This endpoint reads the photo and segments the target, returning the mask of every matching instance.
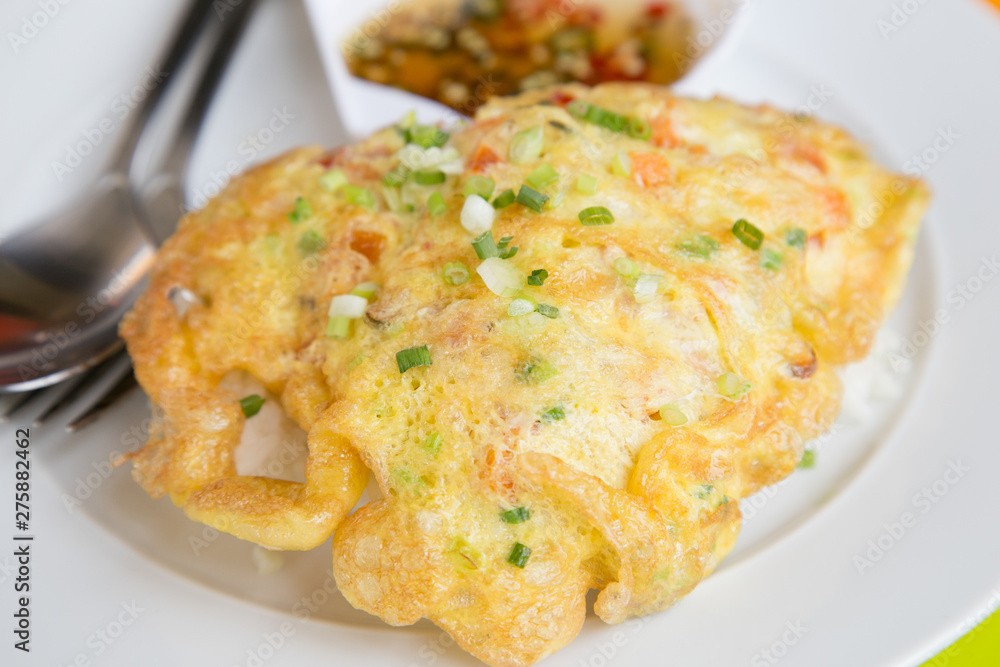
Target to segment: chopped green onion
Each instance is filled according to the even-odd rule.
[[[544,205],[548,201],[549,197],[535,190],[527,185],[522,185],[516,197],[517,202],[537,212],[541,212]]]
[[[650,140],[652,132],[650,124],[646,120],[635,118],[629,118],[628,120],[627,133],[630,137],[643,140]]]
[[[460,262],[452,262],[444,265],[443,270],[443,276],[446,283],[456,286],[462,285],[468,282],[470,278],[470,274],[469,270],[465,264]]]
[[[493,257],[499,257],[500,251],[492,235],[491,231],[488,230],[472,241],[472,245],[479,259],[484,260]]]
[[[502,209],[512,204],[516,201],[517,197],[512,189],[507,189],[496,198],[493,202],[493,207],[496,209]]]
[[[566,197],[566,190],[561,190],[554,195],[549,201],[545,203],[544,208],[547,209],[554,209],[558,207]]]
[[[513,298],[523,289],[525,282],[524,276],[510,261],[496,257],[489,257],[483,261],[477,269],[477,273],[481,276],[488,289],[499,296],[507,298]]]
[[[586,226],[591,226],[608,225],[614,223],[614,216],[608,208],[601,206],[584,208],[579,214],[579,218],[581,223]]]
[[[437,170],[420,170],[413,173],[414,182],[419,185],[437,185],[446,181],[446,176],[443,171]]]
[[[351,290],[350,295],[362,297],[367,300],[370,300],[381,286],[377,283],[368,281],[358,284],[355,288]]]
[[[349,319],[359,319],[363,317],[368,306],[368,298],[363,296],[354,294],[337,295],[332,299],[328,311],[329,317],[345,317]]]
[[[638,277],[632,290],[637,303],[647,303],[653,300],[659,288],[662,277],[654,275],[643,274]]]
[[[255,416],[260,410],[266,399],[262,398],[260,395],[252,394],[241,399],[240,402],[241,409],[245,417],[248,418]]]
[[[548,163],[544,163],[539,166],[527,177],[526,181],[530,186],[536,190],[540,190],[558,180],[559,176],[558,172]]]
[[[778,252],[770,248],[764,248],[762,252],[762,257],[759,265],[763,268],[771,270],[778,270],[781,268],[783,261],[783,256]]]
[[[425,149],[444,146],[450,137],[450,135],[439,128],[433,126],[419,125],[414,125],[405,131],[404,138],[407,143],[415,144]]]
[[[566,108],[570,114],[580,119],[584,119],[591,105],[587,102],[583,100],[577,99],[569,103]]]
[[[625,278],[636,278],[640,275],[641,269],[637,263],[625,257],[620,257],[615,259],[613,265],[616,273]]]
[[[407,112],[396,126],[398,130],[406,130],[413,126],[416,122],[416,111],[412,109]]]
[[[288,215],[289,220],[294,224],[304,221],[312,216],[312,210],[308,202],[302,197],[298,197],[295,202],[293,210]]]
[[[347,178],[343,171],[339,169],[331,169],[322,175],[318,180],[320,187],[329,192],[334,192],[347,184]]]
[[[441,192],[434,192],[429,196],[427,203],[428,209],[431,215],[435,217],[442,215],[447,211],[447,206]]]
[[[509,155],[510,161],[516,164],[528,162],[536,160],[540,157],[544,148],[544,134],[542,126],[538,126],[516,133],[512,139],[509,150]]]
[[[662,420],[666,423],[672,426],[681,426],[689,422],[687,417],[675,404],[666,404],[660,408],[659,413]]]
[[[350,185],[345,185],[344,189],[347,200],[351,203],[371,210],[375,208],[375,197],[371,190],[358,186]]]
[[[502,259],[508,259],[515,256],[519,249],[518,245],[512,248],[508,247],[513,240],[513,236],[502,237],[497,244],[499,254],[497,255]]]
[[[479,195],[473,194],[467,197],[464,203],[460,216],[461,225],[468,231],[475,234],[481,234],[490,230],[494,221],[495,215],[495,210],[489,202]]]
[[[786,243],[790,246],[800,250],[805,247],[807,240],[807,233],[804,229],[798,228],[792,228],[787,231],[785,237]]]
[[[547,270],[543,269],[533,270],[527,280],[527,284],[535,286],[539,286],[543,285],[548,276]]]
[[[539,384],[560,374],[555,365],[548,361],[539,359],[533,357],[519,365],[515,372],[519,380],[528,384]]]
[[[714,491],[714,486],[710,484],[701,484],[696,491],[693,492],[693,495],[697,498],[703,500],[708,499]]]
[[[349,334],[350,326],[352,318],[337,315],[339,316],[331,316],[328,321],[325,336],[341,340],[345,339]]]
[[[764,237],[763,232],[758,228],[744,219],[739,219],[733,224],[732,232],[744,245],[754,250],[759,250],[762,244]]]
[[[398,367],[400,373],[404,373],[411,368],[432,365],[432,360],[427,346],[423,345],[402,350],[396,353],[396,359]]]
[[[584,117],[586,121],[617,133],[621,133],[625,131],[628,125],[628,118],[624,116],[610,111],[594,105],[590,105]]]
[[[464,195],[468,196],[474,194],[478,195],[484,199],[488,200],[493,194],[495,187],[495,182],[492,178],[480,176],[471,176],[466,182],[464,188]]]
[[[519,568],[524,568],[530,556],[532,550],[528,547],[518,542],[516,542],[507,560],[508,563]]]
[[[538,313],[550,319],[556,319],[559,315],[559,308],[546,304],[538,304],[537,309]]]
[[[556,406],[546,410],[541,413],[541,421],[547,425],[556,421],[560,421],[565,419],[565,409],[561,406]]]
[[[596,194],[598,187],[598,182],[596,178],[587,174],[580,174],[577,179],[576,188],[577,191],[583,194],[591,195]]]
[[[429,453],[432,457],[436,457],[440,451],[443,442],[443,438],[440,433],[434,432],[429,435],[422,444],[423,449]]]
[[[612,162],[612,173],[622,177],[630,177],[632,172],[631,163],[631,159],[627,153],[623,150],[619,150],[616,154]]]
[[[503,522],[509,524],[517,524],[522,523],[530,519],[531,513],[526,507],[521,506],[501,512],[500,517]]]
[[[536,305],[532,300],[526,297],[518,297],[512,301],[508,306],[507,311],[508,316],[515,317],[523,316],[535,311]]]
[[[797,467],[801,469],[810,469],[814,467],[816,462],[816,454],[815,450],[805,450]]]
[[[678,243],[676,247],[689,256],[695,256],[704,259],[709,259],[719,248],[718,242],[713,238],[706,236],[698,236],[698,237]]]
[[[739,400],[752,389],[752,383],[742,378],[734,373],[730,372],[722,375],[717,378],[717,386],[720,394],[733,400]]]
[[[316,232],[312,230],[307,230],[300,238],[297,244],[298,249],[305,254],[314,254],[323,248],[326,244],[323,238]]]
[[[385,185],[392,187],[400,186],[405,183],[411,171],[404,165],[399,165],[385,174],[383,181]]]

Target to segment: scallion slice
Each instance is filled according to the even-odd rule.
[[[615,270],[621,277],[628,278],[637,278],[640,274],[641,270],[638,264],[626,257],[620,257],[615,259],[613,265]]]
[[[611,169],[613,174],[623,177],[630,177],[632,172],[631,157],[623,150],[618,150],[612,162]]]
[[[513,240],[514,236],[508,236],[500,239],[501,240],[496,244],[499,252],[499,257],[503,259],[508,259],[515,256],[519,250],[519,246],[510,247],[510,244]]]
[[[256,394],[252,394],[241,399],[240,402],[241,409],[245,417],[248,418],[255,416],[260,410],[266,399]]]
[[[500,251],[492,235],[491,231],[488,230],[472,241],[473,247],[479,259],[483,260],[495,257],[499,257]]]
[[[348,337],[352,320],[351,318],[343,316],[331,316],[328,321],[325,333],[327,337],[342,340]]]
[[[492,226],[495,216],[495,210],[491,204],[478,194],[472,194],[467,197],[465,201],[461,212],[460,219],[462,226],[468,231],[475,234],[481,234],[489,230]]]
[[[739,400],[752,389],[752,383],[745,379],[734,373],[730,372],[722,375],[717,378],[717,386],[720,394],[732,400]]]
[[[343,171],[339,169],[331,169],[322,175],[318,180],[320,187],[329,192],[334,192],[347,184],[347,178]]]
[[[608,225],[614,223],[614,216],[608,208],[601,206],[595,206],[583,209],[579,214],[579,218],[581,223],[586,226],[593,226]]]
[[[548,163],[544,163],[539,166],[527,177],[526,181],[530,186],[536,190],[540,190],[558,180],[559,176],[558,172]]]
[[[488,289],[499,296],[507,298],[514,298],[525,286],[525,279],[523,275],[510,261],[496,257],[489,257],[483,261],[477,269],[477,273],[480,275]]]
[[[634,297],[637,303],[647,303],[653,300],[657,293],[662,280],[662,276],[643,274],[638,277],[632,289]]]
[[[698,257],[704,259],[710,259],[715,252],[719,249],[719,243],[712,238],[707,236],[699,236],[685,241],[683,241],[677,244],[677,249],[690,256]]]
[[[746,246],[754,250],[759,250],[763,242],[764,236],[763,232],[751,223],[746,220],[741,218],[735,222],[732,229],[732,233]]]
[[[816,458],[816,454],[815,450],[805,450],[797,467],[800,469],[810,469],[815,466]]]
[[[433,432],[423,442],[422,446],[425,451],[433,457],[436,457],[440,451],[443,442],[443,438],[439,432]]]
[[[512,139],[509,150],[509,155],[510,161],[516,164],[534,161],[540,157],[544,149],[544,132],[542,126],[538,126],[516,133]]]
[[[610,111],[594,105],[590,105],[584,117],[586,121],[617,133],[621,133],[625,131],[628,125],[628,118],[624,116]]]
[[[371,299],[380,287],[378,283],[367,281],[357,285],[349,294],[362,297],[367,300],[371,300]]]
[[[308,202],[302,197],[298,197],[295,202],[293,210],[288,215],[289,220],[294,224],[297,224],[311,217],[312,215],[312,210]]]
[[[509,524],[518,524],[529,520],[531,516],[530,512],[526,507],[521,506],[501,512],[500,517],[503,522]]]
[[[687,417],[675,404],[666,404],[659,409],[659,415],[664,422],[675,427],[685,425],[688,421]]]
[[[432,365],[432,360],[427,346],[423,345],[402,350],[396,353],[396,359],[398,367],[400,373],[404,373],[411,368]]]
[[[405,183],[411,171],[405,165],[399,165],[385,174],[383,178],[383,183],[390,187],[395,187],[400,186]]]
[[[650,140],[652,131],[650,125],[646,120],[635,118],[628,118],[627,133],[630,137],[643,140]]]
[[[464,195],[468,196],[474,194],[479,196],[484,199],[489,200],[493,193],[495,188],[495,182],[492,178],[480,176],[471,176],[466,182],[464,188]]]
[[[363,317],[368,306],[368,298],[362,295],[350,294],[334,296],[327,313],[331,317],[345,317],[349,319],[358,319]]]
[[[783,263],[783,258],[782,254],[770,248],[764,248],[762,251],[762,255],[760,265],[763,268],[776,271],[780,269]]]
[[[577,179],[576,188],[577,191],[583,194],[592,195],[596,194],[598,187],[598,182],[596,178],[587,174],[580,174]]]
[[[444,146],[450,137],[450,135],[439,128],[433,126],[419,125],[414,125],[405,130],[404,138],[407,143],[415,144],[425,149]]]
[[[527,279],[527,284],[534,286],[542,286],[549,275],[546,269],[535,269]]]
[[[468,268],[464,263],[458,262],[452,262],[444,265],[443,270],[443,276],[446,283],[456,286],[462,285],[468,282],[470,278],[470,273]]]
[[[516,567],[523,569],[528,561],[532,550],[519,542],[516,542],[507,560],[508,563]]]
[[[561,406],[554,406],[556,407],[549,408],[543,411],[540,416],[542,422],[548,424],[565,419],[565,409]]]
[[[537,212],[541,212],[549,197],[535,190],[527,185],[522,185],[517,195],[516,201],[528,208]]]
[[[518,297],[511,301],[507,309],[508,316],[515,317],[526,315],[535,311],[536,305],[532,300],[526,297]]]
[[[502,209],[512,204],[516,201],[517,197],[512,189],[506,189],[504,192],[497,196],[493,203],[493,207],[496,209]]]
[[[421,170],[413,172],[413,176],[414,182],[419,185],[427,186],[440,184],[445,182],[446,176],[444,172],[439,170]]]
[[[793,228],[786,231],[785,240],[787,245],[800,250],[805,247],[807,240],[807,234],[805,230],[800,228]]]
[[[439,192],[435,192],[430,195],[427,202],[428,210],[432,216],[437,217],[443,214],[447,211],[447,206],[442,194]]]
[[[307,255],[314,254],[326,246],[324,239],[316,232],[312,230],[307,230],[300,238],[297,244],[299,251]]]
[[[559,308],[546,304],[538,304],[536,308],[537,312],[542,315],[550,319],[556,319],[559,315]]]
[[[363,187],[352,185],[345,185],[344,191],[348,201],[351,203],[371,210],[375,208],[375,197],[373,192]]]

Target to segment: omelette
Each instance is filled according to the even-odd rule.
[[[241,175],[203,209],[186,216],[159,252],[150,285],[121,326],[139,380],[153,404],[153,428],[146,446],[130,456],[135,480],[154,498],[166,495],[192,519],[274,550],[311,550],[333,535],[333,572],[349,603],[398,626],[429,618],[478,659],[498,667],[529,666],[567,644],[582,628],[590,588],[599,590],[592,611],[610,624],[665,609],[694,588],[732,550],[740,528],[739,500],[795,471],[808,441],[831,427],[841,404],[836,366],[862,359],[902,289],[929,194],[922,182],[882,170],[846,132],[814,119],[718,99],[690,100],[653,85],[619,83],[590,87],[567,85],[489,101],[472,122],[449,128],[417,124],[412,116],[358,144],[335,149],[301,148]],[[236,449],[264,402],[301,430],[308,454],[300,481],[237,472]],[[264,389],[250,396],[225,379],[239,371]],[[382,496],[356,506],[371,474]]]

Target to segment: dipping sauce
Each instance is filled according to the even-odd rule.
[[[693,64],[685,53],[693,23],[677,3],[661,1],[622,1],[622,12],[612,12],[591,0],[412,0],[396,6],[389,19],[374,37],[353,43],[344,49],[348,67],[355,76],[434,99],[469,116],[492,95],[507,95],[571,80],[591,85],[609,81],[642,81],[667,85],[679,79]]]

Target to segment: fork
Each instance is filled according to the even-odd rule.
[[[208,49],[211,54],[206,63],[198,63],[202,68],[198,83],[161,169],[137,189],[129,186],[139,217],[156,242],[161,243],[172,231],[184,205],[183,189],[190,155],[217,87],[240,40],[257,0],[244,0],[238,3],[226,3],[226,12],[219,12],[220,27],[214,28],[208,21],[210,11],[219,3],[195,0],[177,33],[164,65],[167,79],[157,92],[146,99],[147,106],[139,116],[143,124],[136,128],[124,170],[132,176],[134,158],[147,138],[148,121],[161,100],[161,94],[200,41],[209,39]],[[51,387],[0,396],[0,422],[12,421],[34,411],[33,425],[38,426],[71,406],[75,407],[66,426],[67,432],[73,432],[95,421],[111,407],[138,386],[123,344],[119,343],[111,354],[86,371]]]

